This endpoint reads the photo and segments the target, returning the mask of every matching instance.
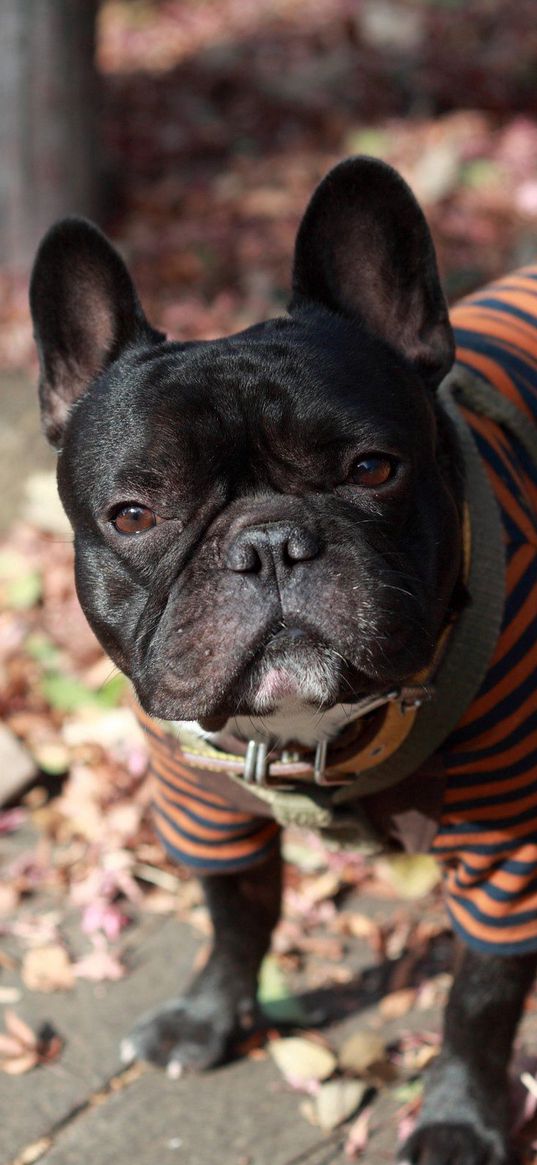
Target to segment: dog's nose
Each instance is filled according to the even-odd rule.
[[[321,544],[316,534],[308,528],[281,523],[272,523],[261,526],[253,526],[242,529],[228,549],[226,563],[229,569],[238,573],[263,574],[272,572],[283,566],[291,568],[297,564],[317,557],[321,549]]]

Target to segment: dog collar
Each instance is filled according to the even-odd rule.
[[[352,722],[333,739],[320,742],[315,749],[292,742],[279,748],[269,743],[243,739],[228,731],[212,732],[210,739],[199,736],[187,723],[160,721],[160,725],[174,740],[174,752],[183,767],[221,773],[238,778],[254,789],[290,790],[305,783],[323,787],[341,786],[354,782],[357,771],[365,772],[386,761],[399,749],[411,731],[419,708],[434,697],[434,679],[446,649],[453,626],[451,622],[440,636],[431,665],[400,687],[366,697],[355,704]],[[465,510],[464,529],[464,575],[469,567],[470,539],[469,516]],[[135,710],[138,720],[149,731],[155,722],[138,705]]]
[[[155,722],[137,706],[135,711],[151,742],[157,729],[160,744],[166,751],[168,774],[173,770],[174,758],[183,771],[190,769],[198,779],[205,773],[223,773],[270,805],[272,815],[284,826],[292,822],[323,829],[344,815],[355,815],[359,799],[394,785],[416,770],[440,747],[473,699],[485,675],[500,632],[505,590],[505,556],[500,512],[464,413],[481,413],[514,429],[516,421],[524,437],[521,419],[507,414],[491,390],[484,395],[482,383],[457,364],[438,390],[439,403],[453,424],[465,466],[466,508],[463,526],[463,562],[471,601],[443,632],[430,667],[400,689],[383,693],[362,704],[361,713],[342,734],[313,751],[297,746],[278,751],[258,743],[220,734],[209,740],[201,738],[187,723]]]

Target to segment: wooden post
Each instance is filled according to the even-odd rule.
[[[98,0],[0,0],[0,262],[13,271],[27,271],[42,233],[54,220],[68,213],[94,215],[96,206],[98,166],[95,131],[97,86],[94,62],[95,22]]]

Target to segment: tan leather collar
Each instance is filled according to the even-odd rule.
[[[185,723],[161,722],[161,726],[175,738],[182,765],[186,764],[196,770],[220,772],[240,778],[254,789],[290,790],[304,784],[328,787],[342,786],[353,782],[357,771],[364,772],[387,760],[402,744],[412,729],[419,707],[434,696],[434,678],[445,652],[453,624],[449,624],[441,635],[430,666],[400,688],[362,699],[351,723],[333,740],[321,742],[315,750],[293,743],[278,747],[252,740],[247,741],[227,731],[215,732],[208,740],[196,735]],[[138,705],[136,712],[138,719],[149,728],[153,722]]]

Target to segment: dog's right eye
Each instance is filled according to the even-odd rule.
[[[348,476],[348,483],[371,489],[378,488],[385,484],[392,479],[396,471],[396,464],[393,458],[379,454],[373,453],[355,461]]]
[[[135,504],[128,504],[117,510],[112,518],[112,523],[115,529],[120,533],[126,535],[134,535],[142,533],[156,526],[158,522],[157,515],[147,507]]]

